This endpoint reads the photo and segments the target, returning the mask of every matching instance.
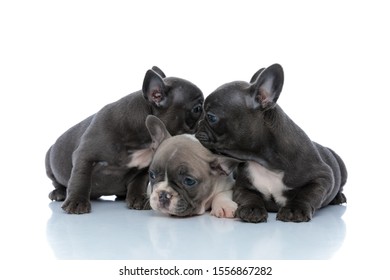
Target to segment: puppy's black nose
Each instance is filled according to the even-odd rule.
[[[159,194],[159,200],[161,204],[165,206],[169,205],[171,197],[172,197],[172,195],[165,191],[161,191]]]

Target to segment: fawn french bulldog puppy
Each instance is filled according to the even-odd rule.
[[[236,167],[240,161],[230,158],[213,154],[207,149],[192,135],[187,134],[172,136],[166,129],[164,123],[154,116],[148,116],[146,120],[146,125],[149,130],[152,140],[152,148],[155,152],[152,162],[149,169],[150,191],[150,204],[153,209],[168,214],[178,216],[190,216],[202,214],[211,209],[211,214],[218,217],[233,218],[237,207],[236,203],[232,201],[232,187],[234,183],[232,172]]]
[[[204,146],[215,152],[246,161],[238,167],[238,172],[234,189],[233,200],[239,204],[235,215],[246,222],[266,222],[268,215],[267,211],[277,211],[277,219],[283,221],[303,222],[311,220],[315,210],[330,204],[340,204],[347,201],[342,191],[347,179],[347,170],[341,158],[332,150],[312,141],[301,128],[292,121],[276,103],[282,90],[284,75],[282,67],[277,63],[265,69],[260,69],[252,78],[250,83],[238,81],[224,84],[206,98],[204,105],[204,117],[201,121],[196,136]]]
[[[156,66],[147,71],[143,83],[142,90],[132,93],[113,103],[107,105],[95,114],[80,122],[62,134],[48,151],[46,155],[46,171],[55,188],[49,195],[50,200],[63,201],[62,207],[67,213],[78,214],[87,213],[91,211],[90,199],[95,199],[101,196],[113,195],[126,200],[127,206],[134,209],[146,209],[150,208],[147,202],[148,167],[152,159],[153,153],[150,146],[152,141],[145,125],[147,115],[155,115],[163,121],[171,134],[193,133],[202,112],[203,95],[199,88],[190,82],[180,78],[168,77]]]

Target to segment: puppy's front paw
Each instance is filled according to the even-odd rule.
[[[276,218],[278,220],[286,222],[307,222],[311,220],[313,212],[312,211],[309,207],[282,207],[278,212]]]
[[[127,197],[126,200],[127,207],[130,209],[141,210],[147,210],[151,209],[149,201],[145,196],[141,195],[132,195],[131,197]]]
[[[224,201],[216,204],[212,206],[212,210],[211,210],[210,214],[219,218],[234,218],[235,216],[235,212],[237,208],[237,203],[233,202],[235,201],[228,200],[230,201]]]
[[[82,199],[78,198],[76,199],[66,199],[62,205],[62,209],[69,214],[82,214],[91,212],[91,205],[89,200],[87,199]]]
[[[268,217],[268,213],[266,209],[264,207],[260,207],[256,205],[243,205],[245,206],[240,206],[236,211],[236,217],[237,217],[246,222],[257,223],[262,222],[266,222]]]

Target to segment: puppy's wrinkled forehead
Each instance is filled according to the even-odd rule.
[[[201,145],[197,139],[192,136],[188,135],[180,135],[166,139],[162,144],[161,144],[154,157],[153,166],[157,166],[176,171],[180,167],[186,167],[188,172],[198,172],[207,168],[207,163],[210,159],[211,152]]]
[[[237,81],[229,83],[223,85],[218,88],[208,96],[205,101],[205,110],[213,108],[223,107],[228,106],[233,106],[236,104],[244,103],[246,99],[246,95],[249,95],[249,90],[250,84],[246,82],[242,81]],[[248,94],[244,93],[248,92]]]

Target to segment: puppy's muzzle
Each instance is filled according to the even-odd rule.
[[[160,205],[165,208],[167,208],[169,206],[172,196],[171,194],[165,191],[161,191],[158,196],[159,198]]]
[[[200,132],[196,133],[196,138],[201,142],[207,142],[209,141],[209,137],[208,137],[207,133],[203,132]]]

